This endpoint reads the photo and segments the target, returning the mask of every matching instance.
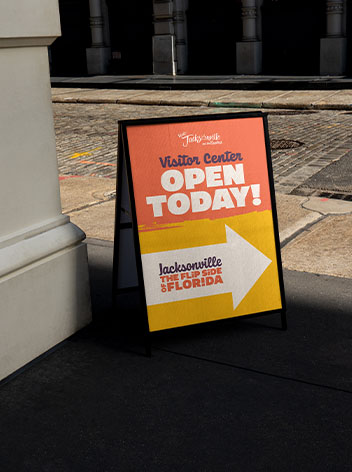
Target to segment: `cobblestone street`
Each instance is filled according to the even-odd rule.
[[[352,148],[352,138],[350,134],[352,123],[352,115],[349,111],[303,110],[274,110],[269,112],[268,116],[275,184],[277,191],[283,193],[312,194],[316,191],[338,192],[347,198],[352,192],[352,187],[335,189],[333,183],[320,185],[319,180],[315,180],[313,185],[307,185],[308,180],[332,163],[344,158],[350,163],[349,154]],[[68,175],[93,176],[109,178],[115,178],[117,165],[117,120],[184,115],[192,115],[249,111],[245,109],[219,108],[188,106],[154,106],[110,104],[53,103],[54,110],[59,172],[61,176]]]

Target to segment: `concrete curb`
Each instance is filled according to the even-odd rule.
[[[52,100],[53,103],[57,103],[94,104],[105,104],[103,103],[116,104],[150,106],[171,106],[188,107],[186,106],[195,107],[205,107],[212,106],[211,102],[207,101],[197,100],[191,100],[177,101],[161,99],[161,100],[132,98],[128,99],[100,98],[98,99],[67,97],[58,97],[54,96]]]
[[[291,241],[297,236],[304,231],[305,231],[315,224],[319,222],[324,217],[318,213],[312,212],[299,220],[295,222],[290,226],[279,232],[280,246],[283,247]]]
[[[252,108],[275,109],[285,109],[308,110],[352,110],[352,104],[323,104],[301,103],[265,103],[267,102],[257,103],[225,102],[210,102],[208,106],[214,107],[229,108]]]
[[[242,108],[265,109],[276,109],[313,110],[352,111],[352,104],[335,104],[292,103],[242,102],[218,102],[202,100],[182,100],[178,101],[163,99],[159,100],[143,98],[119,99],[106,97],[98,98],[82,98],[53,96],[52,103],[97,104],[118,104],[129,105],[152,106],[196,107],[227,108]]]

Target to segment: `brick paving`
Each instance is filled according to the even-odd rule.
[[[59,173],[65,175],[95,176],[115,179],[117,164],[117,121],[123,119],[129,119],[236,112],[247,110],[224,108],[195,107],[110,104],[53,103],[54,111]],[[270,135],[274,147],[280,140],[290,140],[299,142],[299,147],[288,149],[273,149],[272,156],[275,184],[277,191],[288,194],[297,192],[297,188],[332,162],[337,161],[352,151],[352,137],[350,132],[352,124],[352,115],[345,111],[310,111],[272,110],[268,116]]]

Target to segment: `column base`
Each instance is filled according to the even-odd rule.
[[[108,70],[109,63],[111,59],[111,48],[103,47],[94,47],[86,49],[87,63],[87,68],[88,74],[93,75],[98,75],[107,74]]]
[[[155,35],[153,38],[153,74],[161,74],[176,75],[177,67],[175,48],[175,39],[174,35]]]
[[[260,74],[262,71],[262,42],[256,41],[244,41],[236,43],[236,68],[237,74]]]
[[[177,73],[180,74],[184,74],[187,72],[188,66],[188,52],[187,47],[185,44],[181,44],[176,46],[177,52]]]
[[[59,218],[60,225],[32,235],[22,235],[11,240],[9,244],[0,244],[0,298],[1,302],[0,325],[0,380],[6,377],[91,322],[90,296],[86,245],[81,241],[85,234],[71,223]]]
[[[320,75],[344,75],[346,72],[347,41],[346,38],[321,38],[320,43]]]

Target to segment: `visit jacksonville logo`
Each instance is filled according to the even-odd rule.
[[[222,144],[221,136],[219,133],[207,134],[200,134],[183,132],[178,134],[178,138],[181,140],[183,147],[188,147],[189,144],[213,145]]]

